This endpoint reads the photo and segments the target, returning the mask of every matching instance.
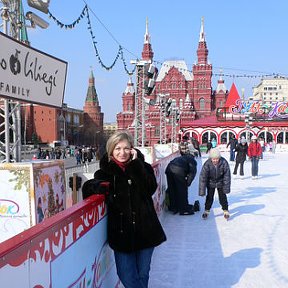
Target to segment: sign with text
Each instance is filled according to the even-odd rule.
[[[16,99],[14,100],[40,104],[57,107],[62,107],[64,95],[67,69],[67,62],[63,61],[44,53],[32,48],[13,39],[0,32],[0,41],[1,45],[0,54],[0,96],[6,98]]]

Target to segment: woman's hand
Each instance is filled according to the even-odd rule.
[[[137,157],[137,151],[133,148],[131,148],[131,160],[135,160]]]

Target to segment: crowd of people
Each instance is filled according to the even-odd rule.
[[[32,160],[41,159],[49,160],[58,159],[65,159],[70,157],[74,157],[76,161],[76,165],[84,164],[89,163],[94,159],[99,160],[104,153],[101,148],[95,147],[91,147],[84,146],[79,147],[75,146],[77,147],[67,147],[45,148],[46,149],[38,147],[38,152],[33,155]]]

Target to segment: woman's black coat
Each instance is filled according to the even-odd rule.
[[[240,162],[238,163],[244,162],[246,161],[246,157],[248,149],[248,146],[246,142],[243,146],[243,144],[238,144],[235,149],[235,152],[237,152],[236,158],[236,162]]]
[[[138,158],[129,162],[124,172],[113,160],[108,161],[108,155],[104,155],[100,161],[100,169],[93,174],[95,179],[106,181],[110,182],[109,193],[106,200],[108,207],[108,240],[110,247],[114,250],[122,252],[131,252],[156,246],[165,241],[166,237],[154,208],[152,197],[157,187],[157,184],[153,169],[150,164],[144,162],[144,155],[137,149]]]
[[[226,194],[230,193],[231,183],[231,174],[229,164],[225,158],[221,157],[219,160],[217,167],[213,164],[211,158],[210,158],[206,161],[202,167],[201,172],[199,178],[199,196],[205,196],[206,194],[206,188],[223,188],[223,192]]]

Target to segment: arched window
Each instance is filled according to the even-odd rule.
[[[213,139],[213,138],[217,140],[217,135],[212,131],[208,131],[206,132],[202,135],[202,139],[201,139],[203,144],[204,144]]]
[[[253,133],[247,130],[248,131],[243,131],[240,135],[238,140],[242,138],[242,137],[246,139],[248,141],[249,138],[250,140],[253,135]]]
[[[279,134],[278,132],[277,139],[277,143],[283,143],[284,138],[283,133],[284,135],[284,132],[280,132]]]
[[[205,110],[205,102],[204,98],[201,98],[199,101],[199,106],[200,110]]]
[[[199,140],[197,134],[194,132],[192,132],[191,135],[191,137],[197,140],[198,142]]]
[[[273,139],[273,134],[272,136],[271,132],[267,131],[264,131],[259,134],[259,138],[263,138],[266,144],[267,143],[268,143],[272,141]]]

